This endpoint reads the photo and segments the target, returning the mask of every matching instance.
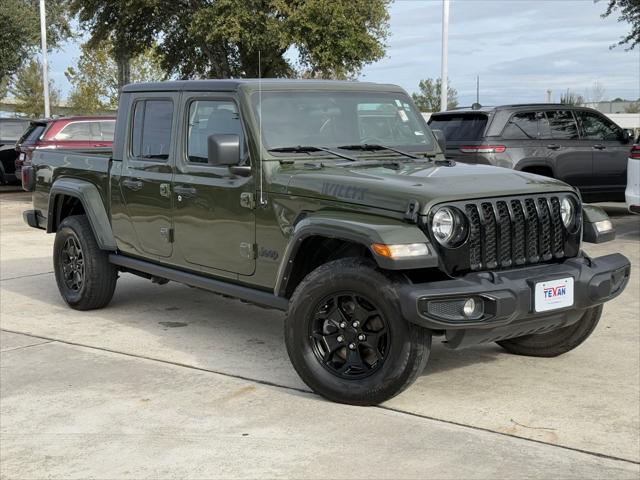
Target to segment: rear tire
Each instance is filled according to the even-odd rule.
[[[581,344],[589,337],[596,327],[602,314],[603,307],[600,305],[586,310],[583,315],[576,323],[550,332],[539,334],[535,334],[509,339],[497,342],[501,347],[511,353],[520,355],[540,357],[553,357],[561,355],[572,350]]]
[[[401,317],[397,289],[399,281],[389,277],[368,260],[361,258],[344,258],[324,264],[307,275],[297,287],[291,299],[285,323],[285,340],[289,356],[295,369],[304,382],[316,393],[332,401],[355,405],[376,405],[393,397],[408,387],[424,369],[431,349],[431,335],[429,331],[406,321]]]
[[[113,296],[118,276],[117,269],[108,261],[108,253],[102,250],[98,246],[88,219],[85,215],[68,216],[59,224],[54,244],[54,268],[57,285],[64,300],[71,307],[77,310],[88,310],[101,308],[107,305]]]

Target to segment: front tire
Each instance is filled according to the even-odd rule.
[[[596,327],[602,314],[603,307],[600,305],[586,310],[580,319],[575,323],[566,327],[540,334],[533,334],[496,342],[504,349],[513,354],[538,357],[556,357],[572,350],[581,344],[589,337]]]
[[[107,305],[113,297],[118,275],[116,268],[109,262],[107,253],[99,248],[96,241],[88,218],[84,215],[66,217],[59,225],[54,244],[54,268],[57,285],[62,297],[69,306],[77,310],[88,310],[101,308]]]
[[[393,397],[408,387],[424,369],[431,349],[431,335],[429,331],[409,323],[401,316],[397,291],[398,282],[377,269],[371,261],[359,258],[344,258],[322,265],[308,275],[297,287],[291,299],[285,323],[285,340],[288,353],[294,368],[305,383],[315,392],[332,401],[355,405],[376,405]]]

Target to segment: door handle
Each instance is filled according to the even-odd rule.
[[[606,146],[601,144],[596,144],[598,145],[594,145],[593,148],[599,150],[605,150],[606,148]]]
[[[183,186],[178,185],[173,188],[174,192],[178,195],[184,197],[195,197],[197,193],[197,189],[193,187]]]
[[[549,144],[551,145],[547,145],[547,148],[551,150],[556,150],[560,149],[560,146],[556,144]]]
[[[136,191],[139,190],[143,187],[143,183],[141,180],[135,179],[126,179],[122,181],[122,185],[129,189]]]

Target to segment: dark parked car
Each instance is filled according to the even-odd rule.
[[[24,163],[29,163],[33,150],[37,148],[57,149],[90,150],[100,149],[107,151],[112,148],[115,124],[115,117],[98,116],[88,117],[75,116],[71,117],[52,118],[32,121],[18,142],[18,149],[19,155],[14,164],[18,173]]]
[[[18,155],[16,148],[16,144],[18,140],[22,135],[30,120],[14,118],[0,118],[0,184],[12,183],[17,180],[15,173],[15,161]]]
[[[431,129],[443,131],[447,142],[446,154],[448,158],[468,163],[490,164],[538,174],[559,179],[578,188],[586,201],[624,201],[627,162],[630,140],[628,133],[596,110],[560,104],[527,104],[463,109],[433,114],[429,122]]]

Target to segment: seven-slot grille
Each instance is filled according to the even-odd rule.
[[[560,210],[560,200],[557,196],[544,197],[540,196],[464,203],[464,211],[469,222],[469,266],[471,270],[478,270],[500,268],[537,263],[564,257],[565,232],[562,222]]]

